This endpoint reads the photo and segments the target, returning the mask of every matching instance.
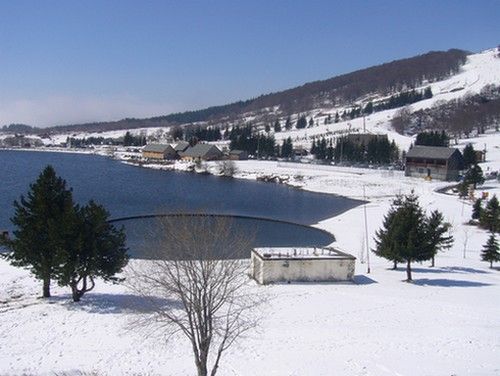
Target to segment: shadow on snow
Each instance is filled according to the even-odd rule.
[[[84,296],[80,302],[67,301],[64,306],[70,310],[83,310],[90,313],[109,314],[132,313],[148,313],[156,311],[159,308],[166,308],[170,309],[180,307],[180,303],[176,301],[162,298],[152,297],[146,297],[130,294],[90,293]],[[65,299],[71,299],[71,296],[66,296]]]
[[[478,287],[491,286],[491,284],[479,282],[462,280],[444,279],[429,279],[425,278],[423,279],[419,279],[413,280],[413,284],[423,286],[430,286],[451,287]]]

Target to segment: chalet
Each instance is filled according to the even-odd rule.
[[[313,281],[317,282],[346,281],[352,281],[354,274],[356,257],[332,248],[283,248],[256,248],[251,251],[251,259],[250,274],[259,284],[266,284],[276,282],[294,282]]]
[[[174,159],[177,157],[177,154],[173,147],[167,144],[148,144],[143,148],[142,153],[143,158],[159,160]]]
[[[248,154],[246,151],[238,150],[231,150],[230,152],[229,150],[228,159],[231,160],[247,160],[248,158]]]
[[[405,166],[405,176],[420,177],[431,179],[450,181],[458,180],[460,170],[464,169],[464,163],[462,155],[458,149],[445,147],[427,146],[415,146],[410,149],[406,155]]]
[[[219,148],[214,145],[206,144],[199,143],[192,147],[187,148],[184,152],[179,152],[180,157],[184,160],[192,161],[199,160],[209,161],[210,160],[217,160],[222,158],[223,154]]]

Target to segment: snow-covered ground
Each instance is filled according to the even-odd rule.
[[[371,273],[367,273],[367,255],[362,252],[365,236],[362,206],[316,225],[334,233],[339,247],[357,256],[355,284],[282,284],[263,286],[252,283],[251,288],[269,294],[270,300],[263,310],[261,325],[226,353],[221,364],[220,375],[500,375],[500,271],[488,269],[488,263],[480,261],[480,249],[488,237],[485,231],[463,224],[470,218],[471,204],[434,191],[446,183],[407,178],[399,171],[376,170],[255,161],[237,161],[237,177],[253,179],[260,174],[280,175],[305,189],[361,198],[365,186],[368,220],[369,246],[373,246],[373,235],[379,227],[394,195],[414,189],[426,210],[440,209],[452,224],[455,243],[452,249],[439,255],[434,269],[426,263],[414,266],[414,284],[404,283],[405,274],[402,269],[393,271],[385,260],[370,255]],[[179,335],[166,344],[160,335],[142,335],[128,326],[138,313],[132,308],[142,301],[122,285],[97,284],[96,290],[83,297],[82,303],[71,303],[68,289],[54,287],[54,297],[46,301],[38,298],[41,285],[26,272],[0,260],[0,375],[41,374],[82,371],[108,375],[130,374],[190,375],[195,372],[188,342]],[[473,142],[478,149],[486,144],[488,154],[483,169],[500,170],[500,133],[492,133],[462,142]],[[488,181],[479,189],[500,195],[500,183]]]

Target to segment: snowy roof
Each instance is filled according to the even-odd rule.
[[[152,152],[165,153],[169,148],[173,148],[170,145],[166,144],[147,144],[143,149],[144,152]]]
[[[253,251],[262,258],[271,260],[272,259],[355,259],[355,257],[349,254],[330,247],[325,248],[317,247],[274,247],[272,248],[266,247],[256,248]]]
[[[458,151],[458,149],[445,147],[427,146],[415,146],[410,149],[406,155],[406,157],[436,159],[449,159],[454,153]]]

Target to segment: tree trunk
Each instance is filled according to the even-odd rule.
[[[196,362],[197,369],[198,373],[198,376],[207,376],[208,374],[206,361],[198,361],[200,362]]]
[[[74,302],[79,302],[83,294],[82,292],[77,289],[76,285],[71,284],[72,293],[72,297]]]
[[[435,256],[432,256],[431,263],[431,265],[429,266],[434,267],[435,265]]]
[[[412,281],[411,268],[411,262],[409,259],[407,262],[407,266],[406,270],[407,274],[407,282],[411,282]]]
[[[490,261],[490,269],[493,269],[493,261]]]
[[[393,263],[393,268],[391,269],[396,270],[397,268],[397,261],[394,260]]]
[[[44,277],[43,280],[43,298],[47,298],[51,296],[50,293],[50,277]]]

